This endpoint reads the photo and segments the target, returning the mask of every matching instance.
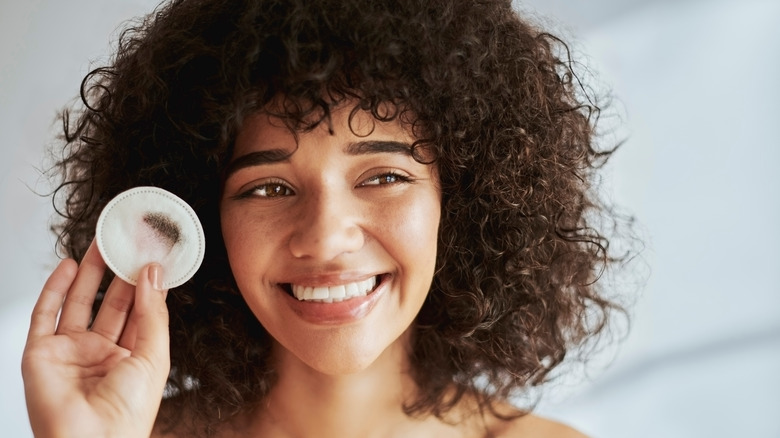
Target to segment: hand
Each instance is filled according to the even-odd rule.
[[[116,277],[107,289],[101,308],[90,327],[91,308],[106,266],[93,241],[79,267],[73,259],[63,260],[47,280],[33,311],[29,333],[22,361],[22,370],[28,411],[32,429],[36,437],[150,437],[170,367],[168,324],[168,313],[164,298],[168,291],[155,288],[156,279],[161,279],[160,266],[152,264],[143,268],[136,288]]]

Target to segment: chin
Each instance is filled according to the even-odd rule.
[[[366,371],[375,367],[392,366],[398,366],[398,362],[403,360],[407,349],[403,348],[403,344],[408,337],[404,335],[394,340],[385,340],[372,336],[358,336],[354,333],[331,333],[329,338],[325,339],[320,336],[312,336],[309,342],[289,348],[279,345],[283,358],[283,363],[291,360],[298,361],[313,370],[325,375],[332,376],[352,375]],[[383,344],[388,346],[381,350]]]

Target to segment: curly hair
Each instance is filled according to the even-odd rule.
[[[67,255],[80,259],[90,243],[101,208],[117,193],[138,185],[156,185],[179,195],[196,210],[207,233],[207,255],[195,278],[169,294],[172,370],[158,420],[174,426],[186,412],[208,431],[264,398],[274,383],[275,373],[269,361],[270,338],[237,292],[220,232],[219,204],[223,174],[231,156],[235,138],[244,118],[284,96],[281,114],[293,130],[306,130],[329,121],[330,109],[354,101],[353,113],[364,109],[380,120],[401,120],[411,125],[419,146],[430,150],[441,180],[442,199],[436,270],[428,297],[416,320],[411,356],[412,372],[420,393],[404,407],[409,415],[445,415],[465,396],[475,397],[481,408],[496,412],[497,405],[544,381],[571,350],[600,334],[618,305],[606,298],[597,279],[613,261],[605,231],[594,228],[593,221],[610,214],[593,189],[595,172],[613,150],[596,147],[596,122],[599,109],[579,82],[564,42],[520,18],[507,0],[174,0],[123,30],[111,65],[93,70],[81,85],[82,105],[63,111],[64,144],[56,166],[62,177],[53,200],[62,219],[54,228]]]

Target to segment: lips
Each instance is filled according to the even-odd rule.
[[[359,281],[337,285],[312,287],[293,284],[278,284],[285,293],[285,301],[292,311],[301,318],[310,323],[317,325],[335,325],[348,324],[362,319],[367,316],[376,305],[386,296],[389,289],[391,274],[382,274]],[[344,297],[335,299],[331,296],[340,296],[342,287],[344,291]],[[311,296],[328,296],[325,298],[306,298],[307,294]],[[293,289],[302,297],[298,299]],[[347,296],[348,292],[357,294],[352,296]]]
[[[361,281],[329,286],[308,286],[293,284],[286,284],[284,288],[293,296],[300,301],[307,301],[325,303],[331,303],[340,302],[352,298],[365,296],[372,292],[379,282],[379,276],[373,276]]]

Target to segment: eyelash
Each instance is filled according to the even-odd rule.
[[[296,193],[282,181],[271,180],[254,186],[248,190],[238,195],[237,198],[242,199],[256,196],[264,198],[270,198],[290,196]],[[373,176],[360,183],[357,187],[363,187],[380,186],[407,183],[413,183],[414,179],[406,175],[392,171],[388,171]],[[274,187],[271,195],[260,195],[258,192],[265,190]],[[387,179],[393,179],[393,181],[387,181]],[[386,182],[381,182],[383,180]]]
[[[281,181],[272,180],[253,186],[248,190],[238,195],[238,199],[242,199],[256,196],[264,198],[271,198],[289,196],[294,194],[294,191]],[[272,187],[276,189],[270,196],[268,194],[264,195],[260,195],[258,191],[267,190]]]
[[[404,183],[410,183],[414,181],[412,178],[406,175],[398,173],[394,171],[388,171],[373,176],[367,179],[363,182],[359,184],[359,187],[364,187],[378,185],[376,186]],[[394,181],[378,182],[385,179],[393,177]],[[373,181],[377,181],[379,184],[373,184]]]

